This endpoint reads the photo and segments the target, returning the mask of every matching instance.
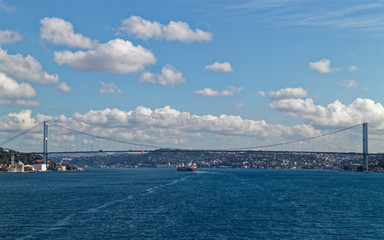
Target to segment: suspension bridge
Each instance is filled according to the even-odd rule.
[[[92,129],[89,131],[82,131],[53,122],[44,121],[32,127],[1,142],[0,146],[3,150],[10,149],[16,150],[18,155],[28,155],[35,154],[42,155],[44,160],[44,164],[47,164],[49,154],[83,154],[106,153],[121,153],[166,152],[230,152],[259,151],[294,153],[315,153],[360,154],[362,158],[364,170],[368,170],[369,155],[383,153],[384,131],[371,124],[364,123],[306,138],[296,139],[274,143],[264,139],[257,145],[224,148],[218,149],[201,149],[179,148],[169,147],[128,141],[111,137],[111,134],[102,129]],[[2,150],[1,154],[10,154]]]

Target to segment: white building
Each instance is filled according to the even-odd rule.
[[[56,168],[57,168],[57,171],[66,171],[66,166],[59,164],[58,164]]]
[[[16,172],[24,172],[24,163],[23,163],[20,161],[19,161],[16,166]]]
[[[46,164],[33,164],[33,168],[37,171],[47,171],[47,169]]]
[[[24,162],[23,164],[20,160],[16,165],[13,159],[11,162],[11,164],[8,169],[7,171],[10,172],[24,172]]]

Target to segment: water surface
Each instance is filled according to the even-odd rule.
[[[0,239],[384,239],[384,174],[304,170],[247,170],[229,169],[199,170],[195,172],[178,172],[174,169],[89,169],[83,172],[59,172],[12,174],[0,174],[1,191],[0,196]]]

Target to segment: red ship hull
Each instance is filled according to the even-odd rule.
[[[177,171],[196,171],[197,169],[197,167],[188,167],[178,166],[177,169]]]

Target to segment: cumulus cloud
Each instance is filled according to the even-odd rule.
[[[272,102],[269,106],[274,109],[286,112],[289,116],[305,120],[314,126],[329,127],[347,127],[369,121],[371,123],[378,126],[384,127],[384,107],[379,103],[375,103],[374,100],[358,98],[350,104],[346,105],[337,100],[325,107],[320,105],[315,105],[312,99],[308,98],[306,99],[284,99]]]
[[[216,71],[228,72],[232,72],[234,70],[229,62],[226,62],[220,63],[216,61],[216,62],[210,65],[206,65],[205,68],[205,70]]]
[[[31,128],[37,124],[40,123],[45,120],[49,120],[53,118],[52,117],[39,114],[32,116],[32,110],[28,109],[26,109],[16,113],[9,113],[6,115],[0,117],[0,131],[16,131],[25,130]]]
[[[60,82],[58,86],[58,89],[63,92],[69,92],[73,89],[69,86],[68,86],[66,82]]]
[[[0,71],[4,72],[18,80],[26,80],[46,84],[57,83],[59,79],[58,75],[49,74],[43,71],[41,64],[33,57],[29,55],[25,57],[20,54],[12,55],[8,54],[7,51],[0,48]]]
[[[275,91],[270,91],[269,93],[269,97],[272,99],[277,99],[296,98],[302,98],[307,97],[308,94],[306,90],[300,87],[298,88],[291,88],[287,87],[287,88],[280,89],[279,91],[273,92]]]
[[[27,100],[27,98],[31,98],[36,96],[36,92],[32,86],[26,83],[19,83],[13,79],[9,77],[4,73],[0,72],[0,105],[14,106],[29,107],[36,107],[40,105],[40,103],[36,101]]]
[[[263,91],[259,91],[258,90],[257,95],[261,97],[265,97],[266,95],[267,94]]]
[[[63,142],[63,141],[67,142],[71,142],[75,141],[75,136],[73,135],[51,135],[50,138],[57,141]],[[83,141],[89,142],[89,140],[85,139]],[[41,137],[43,137],[42,135]]]
[[[310,69],[314,70],[322,74],[329,73],[339,70],[338,68],[331,68],[331,60],[327,59],[321,59],[320,61],[314,62],[310,62],[309,65]]]
[[[237,110],[244,107],[244,104],[242,103],[240,103],[238,104],[234,106],[233,105],[233,109]]]
[[[144,72],[139,80],[139,82],[145,82],[156,83],[160,84],[164,86],[172,86],[172,87],[178,84],[182,83],[186,81],[181,72],[177,70],[177,69],[170,65],[166,65],[162,68],[161,75],[154,74],[150,72]]]
[[[5,31],[0,31],[0,45],[3,44],[8,44],[16,42],[21,40],[22,38],[22,36],[18,33],[13,31],[7,30],[3,30]]]
[[[40,34],[41,38],[55,44],[61,44],[76,48],[95,48],[98,44],[97,40],[92,40],[89,38],[77,33],[74,33],[74,29],[71,23],[60,18],[53,17],[51,18],[45,17],[40,21],[41,25],[40,30]]]
[[[31,110],[24,110],[17,113],[11,113],[0,117],[0,133],[16,130],[27,129],[45,120],[52,121],[60,125],[70,126],[74,129],[96,135],[115,139],[141,141],[161,143],[165,145],[174,144],[178,144],[191,141],[198,139],[209,139],[214,142],[216,137],[226,137],[230,136],[237,137],[251,137],[264,138],[275,137],[282,138],[296,136],[308,137],[319,134],[318,131],[307,125],[288,126],[267,124],[265,121],[257,121],[241,118],[240,116],[226,115],[194,115],[188,112],[182,112],[168,106],[152,110],[149,108],[140,106],[133,110],[127,111],[116,109],[91,110],[85,113],[75,113],[70,117],[60,116],[32,115]],[[68,135],[74,135],[70,131]],[[233,143],[229,147],[233,147]]]
[[[313,104],[312,99],[282,99],[274,102],[272,107],[278,110],[285,111],[292,116],[306,121],[308,123],[289,126],[278,124],[269,124],[264,120],[257,121],[243,118],[239,116],[229,115],[197,115],[177,110],[168,106],[156,109],[151,109],[143,106],[139,106],[132,110],[127,111],[114,108],[114,109],[91,110],[84,113],[76,113],[71,116],[51,116],[38,114],[32,115],[31,109],[0,116],[0,135],[5,136],[9,133],[27,129],[45,120],[80,131],[99,136],[133,142],[160,145],[166,147],[182,146],[183,143],[189,143],[185,146],[196,148],[209,148],[213,145],[222,148],[234,148],[247,146],[243,144],[238,145],[233,139],[242,139],[246,142],[252,141],[252,146],[259,146],[271,143],[280,143],[286,140],[296,140],[320,135],[321,131],[317,130],[314,126],[327,127],[349,127],[367,121],[380,128],[384,128],[384,109],[382,105],[371,100],[358,98],[348,106],[336,101],[325,107]],[[72,137],[73,133],[65,132],[68,136],[66,141],[73,141],[77,139]],[[50,143],[51,152],[55,150],[51,138]],[[96,144],[100,141],[91,140],[86,142]],[[222,140],[219,146],[215,144],[218,138]],[[41,148],[40,139],[36,139],[39,149]],[[65,146],[62,140],[60,144],[61,151]],[[94,145],[94,149],[105,149],[101,147]],[[85,146],[81,146],[83,151]],[[229,139],[224,143],[225,139]]]
[[[342,87],[347,88],[355,88],[359,85],[358,84],[355,80],[344,80],[341,84]]]
[[[174,40],[185,42],[192,42],[211,41],[212,37],[211,33],[203,31],[199,29],[192,30],[187,23],[179,21],[178,22],[170,21],[169,24],[165,25],[155,21],[153,22],[144,19],[138,16],[132,16],[129,18],[124,20],[120,30],[124,31],[129,34],[137,38],[142,39],[148,39],[152,38],[159,39],[165,39],[169,41]]]
[[[121,91],[118,86],[112,82],[108,83],[104,83],[103,81],[99,81],[99,82],[102,86],[99,91],[102,94],[113,94],[117,93],[120,94],[122,93],[122,89]]]
[[[233,86],[229,86],[228,88],[220,92],[220,91],[209,88],[203,88],[205,89],[195,91],[195,93],[196,95],[212,97],[221,96],[221,97],[230,96],[234,95],[236,93],[241,92],[243,88],[241,87],[238,88]]]
[[[36,93],[32,86],[26,83],[19,83],[13,79],[9,77],[4,73],[0,72],[0,98],[4,99],[5,98],[30,98],[36,96]]]
[[[141,46],[135,46],[129,41],[125,41],[121,39],[114,39],[104,44],[100,44],[93,50],[72,52],[67,50],[65,51],[58,51],[54,53],[54,60],[60,65],[67,64],[75,70],[81,71],[102,72],[124,74],[141,71],[145,68],[146,65],[155,63],[156,59],[151,51]]]
[[[349,67],[348,65],[348,70],[349,72],[353,72],[361,69],[359,67],[354,65],[350,65]]]

